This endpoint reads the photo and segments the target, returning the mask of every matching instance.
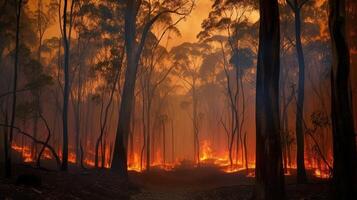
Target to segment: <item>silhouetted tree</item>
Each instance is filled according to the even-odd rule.
[[[355,199],[357,196],[355,188],[356,184],[356,163],[357,159],[356,148],[356,136],[354,132],[354,126],[352,110],[352,99],[350,77],[350,57],[349,50],[346,38],[346,4],[345,0],[329,0],[329,26],[332,45],[332,49],[333,59],[331,73],[331,90],[333,133],[333,156],[334,160],[333,165],[333,175],[332,186],[334,199]]]
[[[193,5],[188,2],[166,2],[162,3],[157,1],[153,2],[148,2],[140,0],[127,0],[122,2],[125,4],[125,44],[127,65],[119,114],[119,120],[117,128],[112,165],[112,170],[118,171],[123,178],[127,179],[127,154],[126,147],[128,135],[130,131],[130,121],[134,96],[135,85],[138,65],[147,36],[154,24],[162,17],[172,14],[183,16],[188,14],[191,12]],[[139,19],[138,15],[145,5],[148,6],[145,19],[142,23],[142,30],[140,35],[137,25]],[[159,10],[152,10],[151,5],[156,2],[159,6]]]
[[[305,63],[302,45],[301,38],[301,8],[310,0],[285,0],[291,8],[294,14],[295,20],[295,43],[299,66],[299,70],[298,87],[297,93],[298,93],[296,117],[296,131],[297,153],[296,161],[297,163],[297,182],[302,183],[306,182],[306,173],[304,161],[305,161],[304,156],[304,139],[303,120],[304,102],[305,88],[304,90],[305,84]]]
[[[279,105],[279,80],[280,56],[279,52],[280,46],[280,36],[279,15],[278,0],[260,0],[260,23],[259,44],[257,70],[256,97],[256,167],[255,172],[256,178],[255,199],[284,199],[284,182],[280,136]]]
[[[22,0],[16,0],[16,29],[15,48],[14,71],[13,80],[12,101],[12,109],[10,123],[9,141],[8,145],[4,145],[9,149],[6,154],[5,163],[6,173],[6,177],[10,177],[11,175],[11,149],[13,137],[13,133],[14,129],[16,112],[17,91],[18,71],[18,64],[19,44],[20,24],[22,5]]]

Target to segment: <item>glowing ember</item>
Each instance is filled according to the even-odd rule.
[[[139,171],[141,171],[140,162],[140,158],[138,154],[137,153],[133,153],[132,157],[132,161],[128,164],[128,170],[133,171],[141,172]]]
[[[76,163],[76,154],[74,153],[69,153],[68,158],[68,162],[70,163],[74,163],[72,164]]]
[[[210,146],[211,146],[209,142],[209,141],[206,140],[202,142],[201,149],[200,161],[204,161],[210,159],[214,158],[213,157],[213,153],[211,152],[213,152]]]
[[[94,161],[87,158],[85,160],[84,158],[84,163],[89,166],[92,167],[96,166],[95,165],[95,162]]]
[[[228,151],[221,154],[214,152],[209,141],[205,140],[201,143],[200,162],[202,164],[207,164],[217,166],[221,170],[226,173],[233,173],[245,170],[245,164],[240,160],[236,161],[232,166],[230,163],[228,155]],[[308,161],[305,161],[306,169],[312,170],[315,177],[323,179],[327,179],[331,178],[331,174],[327,166],[320,162],[316,159],[312,159]],[[174,170],[178,166],[179,166],[182,160],[176,159],[175,161],[163,163],[162,153],[160,149],[156,151],[155,156],[151,165],[153,167],[168,171]],[[17,152],[20,153],[23,159],[23,162],[27,163],[34,162],[32,152],[30,146],[21,146],[16,144],[12,144],[12,149]],[[128,162],[128,170],[131,171],[142,172],[143,170],[140,166],[140,156],[138,153],[134,152]],[[94,167],[95,163],[93,159],[94,155],[94,151],[88,150],[85,157],[83,159],[83,163],[90,167]],[[111,168],[111,153],[109,148],[105,150],[105,154],[104,168]],[[45,149],[42,155],[41,159],[45,159],[49,160],[53,159],[51,152],[47,149]],[[296,165],[297,164],[293,163],[288,164],[288,169],[284,173],[285,176],[289,176],[292,175],[291,169],[296,169]],[[74,164],[76,163],[76,155],[73,151],[68,154],[68,162]],[[255,169],[255,163],[251,161],[248,165],[248,169]],[[247,174],[247,177],[255,177],[255,172],[251,172]],[[58,155],[61,157],[63,152],[59,151]],[[332,160],[331,156],[328,160]]]
[[[31,152],[31,148],[28,146],[22,146],[24,147],[14,144],[12,144],[12,149],[20,153],[21,153],[23,160],[23,161],[27,163],[35,161],[33,159],[33,157]]]
[[[329,179],[330,177],[330,173],[326,172],[327,171],[322,171],[319,169],[315,169],[314,174],[316,177],[324,179]]]

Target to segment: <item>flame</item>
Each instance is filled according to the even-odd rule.
[[[76,163],[76,154],[74,153],[69,153],[68,156],[68,162],[74,164]]]
[[[210,159],[212,159],[214,157],[212,152],[213,152],[211,148],[210,142],[206,140],[205,140],[202,142],[201,149],[200,161],[204,161]]]
[[[228,154],[228,151],[217,153],[212,149],[210,141],[206,140],[201,142],[200,151],[200,164],[207,164],[217,166],[222,171],[226,173],[233,173],[245,170],[245,164],[241,160],[235,161],[235,163],[231,165]],[[315,177],[323,179],[327,179],[331,178],[331,173],[328,167],[316,157],[312,157],[314,158],[305,160],[306,169],[312,170]],[[174,170],[181,162],[180,158],[169,162],[164,163],[161,150],[159,148],[155,153],[151,166],[167,171]],[[23,162],[27,163],[34,162],[34,156],[32,155],[31,146],[21,146],[13,143],[11,148],[15,151],[20,153],[23,159]],[[143,171],[140,164],[140,154],[136,152],[132,152],[128,161],[128,170],[132,171],[141,172]],[[95,155],[93,150],[88,149],[82,161],[88,166],[91,167],[95,167],[94,157]],[[111,168],[111,153],[110,148],[105,148],[105,155],[104,168]],[[285,171],[284,175],[288,176],[292,174],[290,169],[296,169],[296,163],[292,162],[287,165],[288,169]],[[45,149],[42,155],[41,159],[51,160],[53,157],[51,153],[48,149]],[[74,164],[76,163],[76,154],[73,152],[69,152],[68,157],[68,162]],[[255,169],[255,162],[248,162],[248,169]],[[246,177],[255,177],[254,171],[248,173]],[[332,155],[330,151],[329,156],[327,160],[332,164]],[[62,153],[60,150],[58,154],[61,159]]]
[[[139,155],[137,153],[133,153],[132,157],[132,161],[128,164],[128,170],[132,171],[141,172],[140,159]]]
[[[318,169],[315,169],[314,174],[314,176],[322,179],[327,179],[331,178],[330,173],[329,173],[326,171]]]
[[[85,160],[84,158],[84,162],[87,166],[94,167],[95,166],[95,162],[92,160],[88,158],[86,158]]]
[[[23,161],[27,163],[35,161],[33,159],[33,158],[31,150],[32,149],[28,146],[23,146],[23,147],[14,143],[12,145],[12,149],[20,153],[21,153],[23,160]]]

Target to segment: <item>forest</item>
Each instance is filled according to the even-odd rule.
[[[153,199],[226,200],[243,199],[266,200],[291,199],[357,199],[357,1],[353,0],[0,0],[0,200],[35,199]]]

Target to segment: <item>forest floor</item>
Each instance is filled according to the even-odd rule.
[[[14,165],[14,176],[10,179],[6,179],[0,178],[0,199],[15,200],[47,199],[51,200],[74,199],[96,200],[107,199],[128,199],[139,200],[143,199],[154,200],[212,200],[249,199],[252,195],[254,181],[254,177],[246,177],[247,172],[243,171],[232,173],[225,173],[213,167],[205,167],[190,169],[179,169],[172,171],[166,171],[154,169],[146,173],[130,172],[130,177],[131,183],[129,186],[122,181],[118,175],[108,170],[85,170],[70,166],[69,172],[50,171],[46,171],[23,165]],[[293,176],[286,176],[286,192],[288,199],[328,199],[328,180],[317,179],[309,175],[309,184],[299,185],[294,184],[295,177]],[[40,177],[41,181],[41,185],[33,186],[16,185],[19,176],[25,174]]]

